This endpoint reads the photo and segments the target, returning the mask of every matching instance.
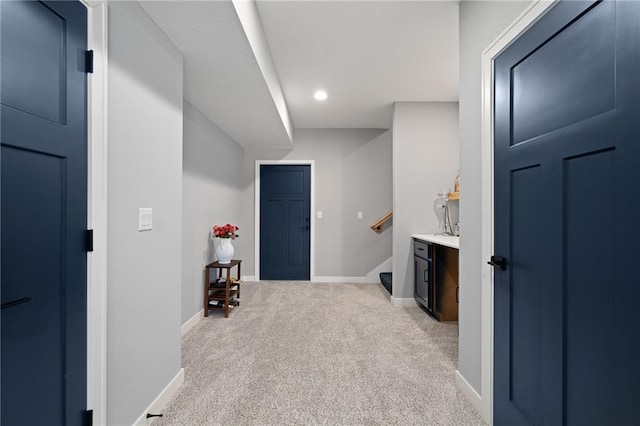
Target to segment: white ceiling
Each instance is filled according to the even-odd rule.
[[[184,97],[245,148],[291,148],[291,142],[254,55],[234,7],[231,1],[139,1],[141,5],[156,23],[182,52],[184,57]]]
[[[429,1],[258,1],[258,9],[294,125],[298,128],[390,128],[392,118],[392,102],[397,101],[458,101],[458,3]],[[312,98],[315,88],[323,88],[330,94],[327,101],[319,103]]]
[[[257,4],[260,19],[294,128],[390,128],[392,118],[392,104],[396,101],[458,101],[458,1],[272,1],[259,0]],[[185,64],[184,77],[185,97],[240,144],[248,148],[273,148],[292,147],[283,121],[261,68],[232,2],[228,0],[215,1],[140,1],[141,5],[183,53]],[[314,100],[312,94],[317,87],[328,91],[329,99],[321,103]]]

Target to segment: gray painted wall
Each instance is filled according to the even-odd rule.
[[[245,157],[245,192],[243,208],[247,231],[243,235],[247,247],[253,247],[255,160],[315,160],[315,187],[316,209],[323,212],[324,218],[319,220],[313,213],[312,223],[316,228],[315,276],[362,277],[391,257],[392,227],[379,234],[375,233],[368,227],[392,210],[391,141],[391,132],[377,129],[297,129],[294,134],[294,149],[289,151],[247,151]],[[244,251],[243,271],[250,275],[254,274],[254,254]],[[363,211],[364,220],[356,220],[356,211]]]
[[[433,209],[433,204],[438,192],[453,188],[459,163],[458,120],[458,103],[437,103],[397,102],[394,107],[393,124],[393,209],[394,213],[393,246],[393,298],[413,298],[413,289],[414,269],[411,233],[438,233],[438,222]]]
[[[214,260],[209,230],[215,224],[233,223],[241,228],[238,232],[241,237],[233,241],[236,258],[245,258],[246,237],[250,232],[241,221],[241,199],[243,192],[243,176],[244,154],[243,148],[188,102],[184,101],[184,127],[182,199],[183,210],[182,229],[183,240],[182,265],[182,324],[186,322],[202,309],[203,299],[204,265]]]
[[[461,224],[460,275],[459,354],[458,368],[460,372],[479,394],[481,390],[481,280],[484,260],[481,256],[481,82],[481,65],[482,53],[499,35],[527,6],[530,2],[522,1],[462,1],[459,6],[460,48],[460,151],[461,186],[460,215]]]
[[[182,136],[183,62],[179,51],[156,26],[136,2],[109,2],[108,205],[107,364],[107,423],[114,425],[132,424],[180,370],[180,310],[182,195]],[[137,232],[139,207],[153,207],[153,231]]]

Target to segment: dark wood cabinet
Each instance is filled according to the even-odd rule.
[[[435,307],[436,315],[440,321],[458,321],[458,266],[459,250],[444,246],[434,244],[435,258]]]
[[[417,302],[422,306],[439,321],[458,321],[458,249],[414,239],[414,284],[414,296]]]

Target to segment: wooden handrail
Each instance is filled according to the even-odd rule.
[[[381,233],[383,225],[391,219],[393,215],[393,212],[390,213],[386,215],[370,227],[371,229],[377,233]]]

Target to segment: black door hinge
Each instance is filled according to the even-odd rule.
[[[93,426],[93,410],[86,410],[85,413],[85,425],[88,426]]]
[[[93,252],[94,248],[94,233],[93,229],[89,229],[86,233],[86,248],[87,252]]]
[[[87,52],[86,50],[85,62],[86,72],[89,73],[93,73],[94,71],[94,51],[92,50],[88,50]]]

